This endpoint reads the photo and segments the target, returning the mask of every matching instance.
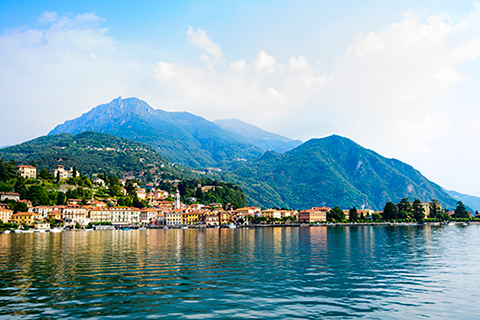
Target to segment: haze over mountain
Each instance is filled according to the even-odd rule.
[[[262,152],[259,148],[241,141],[225,130],[201,117],[185,112],[168,112],[154,109],[145,102],[136,98],[123,99],[119,97],[106,104],[99,105],[76,119],[70,120],[55,127],[49,134],[68,133],[75,134],[86,131],[92,131],[106,133],[136,141],[145,143],[153,147],[163,155],[176,162],[194,167],[219,166],[224,163],[233,161],[237,159],[252,159],[261,156]]]
[[[425,202],[435,198],[450,208],[457,202],[447,194],[441,187],[425,178],[422,174],[409,165],[395,159],[388,159],[371,150],[366,149],[347,138],[333,135],[322,139],[311,139],[300,146],[283,154],[268,152],[261,158],[247,163],[236,169],[231,178],[240,183],[252,204],[266,207],[279,206],[300,209],[323,205],[330,206],[338,205],[343,208],[349,208],[353,206],[370,208],[381,210],[387,201],[399,202],[403,198],[409,197],[412,202],[416,197]]]
[[[272,150],[281,153],[292,149],[302,144],[302,141],[298,140],[294,140],[274,133],[268,132],[256,126],[249,124],[237,119],[223,119],[212,121],[217,125],[223,129],[235,135],[238,139],[254,145],[263,150]]]
[[[445,192],[451,196],[453,198],[458,201],[462,201],[464,205],[468,206],[469,207],[476,211],[480,211],[480,197],[464,194],[451,190],[445,190]]]

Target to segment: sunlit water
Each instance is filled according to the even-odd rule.
[[[0,318],[191,318],[312,318],[329,318],[408,319],[417,318],[472,319],[480,317],[480,225],[436,227],[337,227],[238,229],[65,232],[60,234],[0,234]]]

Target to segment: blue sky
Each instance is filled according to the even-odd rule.
[[[0,146],[18,143],[46,134],[57,124],[78,116],[95,106],[119,96],[128,97],[135,96],[148,102],[152,107],[172,111],[188,111],[209,119],[237,118],[277,133],[304,140],[334,133],[343,135],[388,157],[394,157],[413,165],[430,179],[449,189],[480,195],[478,159],[480,153],[475,147],[480,135],[477,125],[480,120],[480,4],[470,1],[142,1],[134,3],[123,1],[1,1],[0,9],[0,113],[11,118],[23,119],[20,131],[17,122],[8,122],[0,127]]]

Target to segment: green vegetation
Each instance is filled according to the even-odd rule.
[[[187,203],[191,202],[204,204],[217,203],[221,203],[225,209],[226,204],[231,204],[233,209],[243,207],[248,205],[245,194],[242,188],[235,184],[216,181],[211,179],[202,178],[200,179],[187,179],[178,184],[178,188],[182,202]],[[164,183],[160,183],[159,188],[174,194],[176,190],[172,184]],[[212,187],[205,192],[202,191],[202,186],[208,186]],[[189,198],[195,198],[195,201],[188,201]]]
[[[224,172],[222,176],[223,180],[235,182],[244,188],[247,198],[252,205],[267,207],[280,206],[302,209],[320,205],[332,206],[337,205],[344,208],[365,206],[379,211],[388,201],[398,202],[401,198],[417,198],[421,200],[437,199],[445,206],[454,206],[456,202],[439,186],[428,180],[412,167],[395,159],[387,159],[370,150],[363,148],[349,139],[334,135],[326,138],[310,140],[298,147],[283,154],[268,151],[260,159],[230,167],[232,173]]]
[[[18,145],[0,149],[0,156],[11,161],[4,163],[3,169],[0,165],[0,179],[7,174],[9,178],[16,177],[15,167],[9,164],[12,160],[17,164],[29,164],[34,160],[39,172],[38,177],[47,180],[54,179],[48,171],[60,164],[64,165],[66,169],[73,167],[77,171],[83,174],[91,174],[99,172],[107,172],[118,175],[123,172],[148,170],[153,166],[164,166],[162,171],[169,173],[175,171],[167,165],[170,161],[159,154],[152,148],[144,144],[101,133],[89,132],[84,132],[74,136],[67,133],[41,137]]]

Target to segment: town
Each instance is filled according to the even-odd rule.
[[[423,202],[417,199],[410,203],[408,199],[403,199],[398,203],[388,202],[382,211],[355,208],[343,209],[336,207],[332,208],[324,206],[301,210],[273,208],[267,209],[251,206],[238,207],[237,203],[199,203],[197,198],[192,196],[182,198],[179,190],[180,180],[171,180],[169,190],[164,190],[150,186],[143,186],[135,180],[123,180],[116,177],[101,175],[91,179],[82,175],[75,168],[65,169],[63,165],[58,165],[47,174],[45,168],[37,177],[37,168],[32,165],[20,165],[15,167],[17,177],[15,185],[19,189],[12,192],[0,192],[0,230],[8,233],[13,230],[18,233],[27,232],[41,232],[77,229],[95,230],[145,228],[217,228],[224,227],[233,228],[245,226],[300,225],[312,225],[328,223],[420,222],[461,221],[473,221],[478,220],[459,202],[455,210],[443,209],[439,201]],[[97,193],[77,192],[68,188],[66,193],[57,192],[57,205],[35,205],[26,194],[30,194],[25,186],[30,181],[48,179],[60,182],[70,178],[78,179],[88,179],[89,183],[98,186]],[[199,197],[219,189],[225,188],[225,185],[198,185],[193,189]],[[112,193],[120,196],[108,196],[102,189],[117,189]],[[82,199],[73,198],[79,194],[83,195]],[[5,164],[2,159],[2,169],[5,173]],[[39,188],[36,193],[42,193]]]

